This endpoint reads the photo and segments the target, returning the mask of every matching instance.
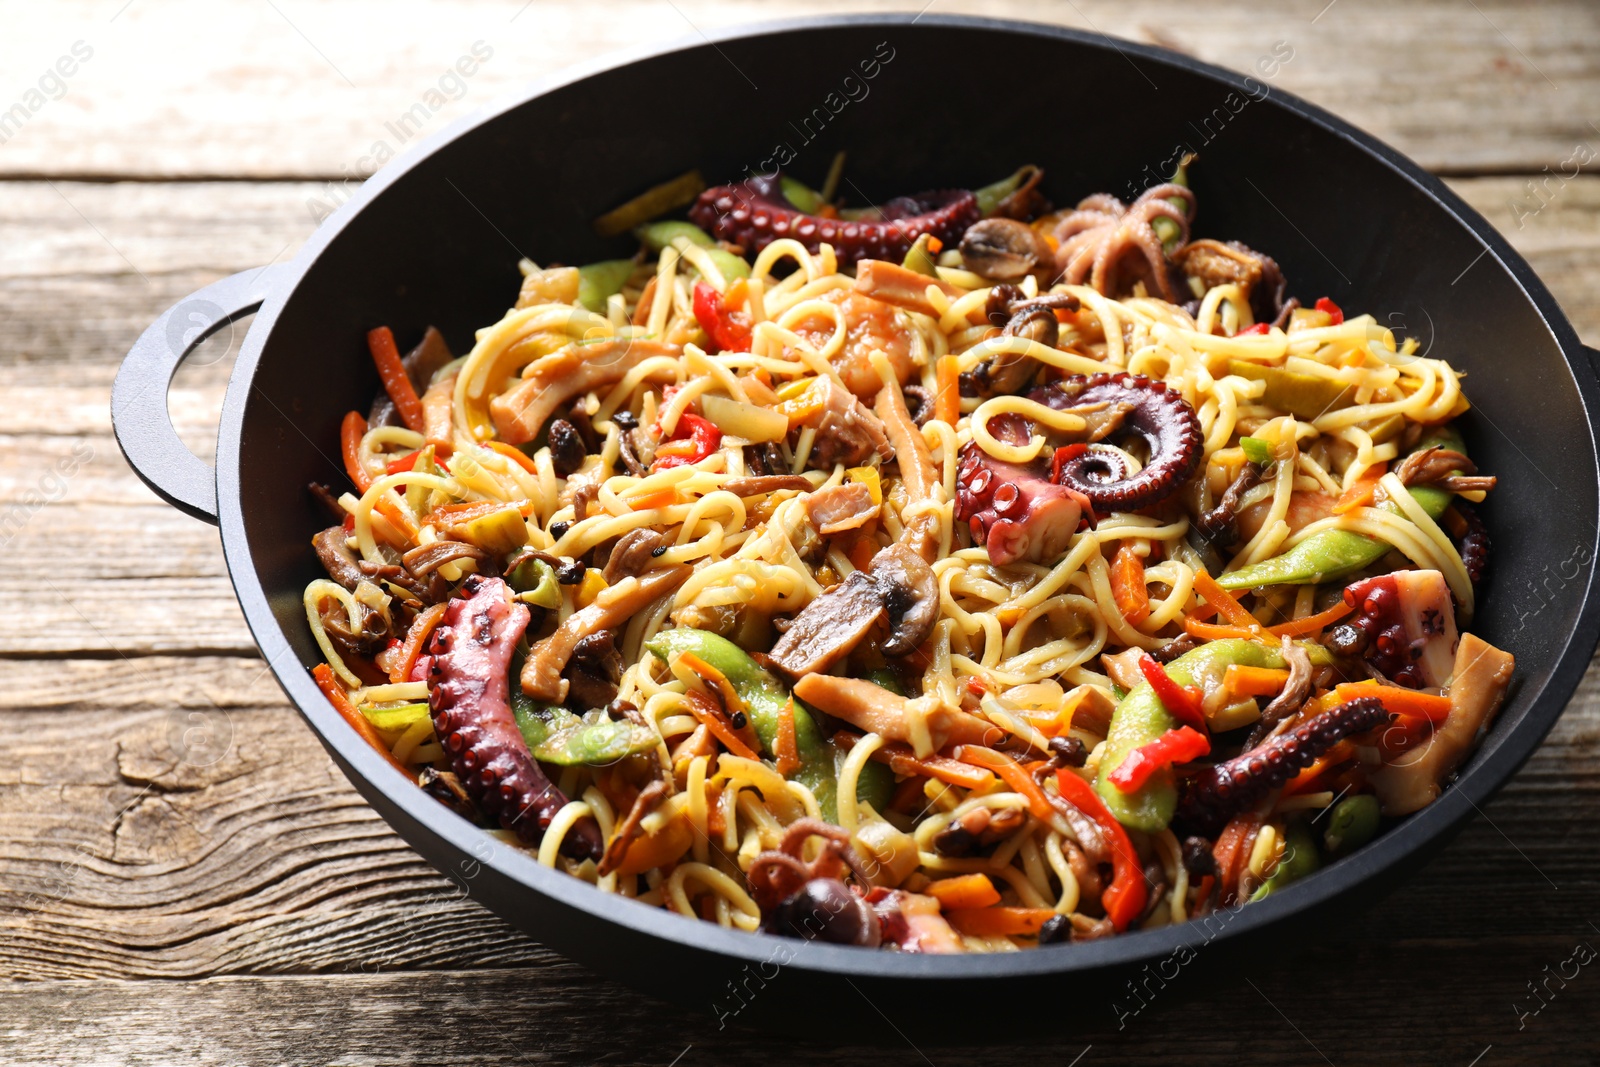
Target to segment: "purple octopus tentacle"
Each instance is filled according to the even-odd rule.
[[[528,607],[514,600],[502,579],[473,577],[463,586],[467,596],[452,600],[428,645],[430,702],[435,731],[454,770],[479,808],[529,844],[536,844],[568,799],[552,784],[530,752],[510,710],[508,673],[512,653],[530,618]],[[562,842],[562,852],[577,859],[601,857],[602,847],[598,827],[591,818],[575,823]]]
[[[1376,697],[1363,697],[1329,709],[1240,755],[1183,780],[1174,822],[1207,836],[1214,836],[1235,816],[1252,807],[1346,737],[1365,732],[1390,722],[1391,716]]]
[[[795,238],[815,253],[823,242],[832,245],[841,266],[848,267],[863,259],[901,260],[916,240],[926,232],[954,248],[968,227],[981,218],[975,194],[967,190],[938,190],[893,199],[883,206],[884,217],[877,220],[854,220],[806,215],[783,194],[778,173],[752,177],[739,183],[711,188],[701,193],[688,213],[693,222],[716,237],[743,246],[752,256],[779,238]]]

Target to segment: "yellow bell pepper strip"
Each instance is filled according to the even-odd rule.
[[[1392,549],[1386,542],[1347,530],[1332,529],[1310,536],[1282,554],[1218,577],[1216,582],[1222,589],[1241,590],[1283,584],[1316,584],[1342,577],[1375,563]],[[1438,519],[1453,500],[1452,492],[1431,486],[1412,486],[1407,490],[1431,518]],[[1420,441],[1417,450],[1437,445],[1462,451],[1459,436],[1449,430],[1441,430]],[[1392,501],[1385,501],[1377,507],[1399,514],[1399,506]]]
[[[1088,783],[1067,768],[1058,768],[1057,783],[1060,796],[1076,807],[1099,826],[1112,848],[1113,877],[1111,885],[1104,890],[1101,897],[1102,908],[1118,933],[1124,932],[1144,911],[1148,893],[1142,866],[1126,830]]]

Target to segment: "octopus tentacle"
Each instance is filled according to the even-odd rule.
[[[882,206],[883,218],[855,220],[819,217],[802,212],[782,192],[779,174],[774,173],[704,190],[689,211],[691,221],[718,238],[741,245],[752,255],[780,238],[794,238],[816,253],[823,242],[832,245],[842,268],[864,259],[888,259],[898,262],[922,234],[930,234],[953,247],[980,215],[975,194],[968,190],[935,190],[893,199]]]
[[[1151,223],[1157,218],[1166,218],[1178,226],[1180,245],[1188,240],[1196,203],[1193,191],[1176,183],[1167,183],[1147,189],[1131,206],[1105,193],[1087,198],[1056,224],[1055,235],[1058,241],[1057,266],[1069,284],[1089,284],[1104,295],[1116,295],[1124,262],[1134,251],[1143,258],[1148,283],[1168,302],[1177,300],[1170,266],[1162,241]],[[1171,201],[1183,200],[1183,208]]]
[[[1215,765],[1183,781],[1175,821],[1207,836],[1215,836],[1235,815],[1248,810],[1347,736],[1363,733],[1390,722],[1391,716],[1376,697],[1355,699],[1321,713],[1230,760]]]
[[[1459,539],[1459,553],[1470,581],[1475,586],[1481,582],[1488,563],[1491,544],[1487,528],[1473,507],[1459,497],[1453,505],[1464,520],[1465,531]]]
[[[430,705],[435,731],[455,772],[480,810],[497,819],[502,828],[516,832],[523,841],[535,845],[567,800],[533,759],[509,706],[509,667],[513,649],[529,623],[529,608],[513,599],[503,579],[474,577],[463,586],[467,596],[451,600],[429,643]],[[599,858],[603,849],[596,823],[590,818],[575,823],[562,842],[562,852],[575,858]]]
[[[1130,476],[1121,455],[1108,449],[1091,448],[1062,462],[1056,482],[1087,497],[1097,513],[1140,510],[1160,501],[1178,489],[1194,473],[1201,459],[1202,437],[1198,417],[1188,402],[1164,383],[1122,372],[1069,378],[1031,394],[1030,398],[1059,410],[1075,406],[1105,403],[1130,405],[1121,428],[1143,438],[1149,449],[1149,460],[1142,470]]]
[[[958,468],[955,521],[968,523],[975,541],[985,546],[993,563],[1003,566],[1025,559],[1039,561],[1051,559],[1065,550],[1085,511],[1082,498],[1049,480],[1048,473],[993,459],[974,441],[964,446]],[[998,419],[989,425],[996,431]]]

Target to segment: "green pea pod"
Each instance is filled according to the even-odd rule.
[[[1217,582],[1224,589],[1239,590],[1284,584],[1315,584],[1339,578],[1374,564],[1392,549],[1385,541],[1344,530],[1328,530],[1307,538],[1282,554],[1243,568],[1217,576]],[[1453,493],[1432,486],[1412,486],[1407,490],[1430,517],[1437,520],[1452,501]],[[1452,430],[1445,427],[1419,442],[1418,451],[1433,446],[1461,451],[1461,438]],[[1376,506],[1399,515],[1401,509],[1395,502],[1387,500]]]
[[[658,253],[680,236],[686,238],[693,244],[708,248],[714,247],[716,242],[710,235],[694,224],[680,220],[663,220],[646,224],[636,228],[633,233],[650,252]]]
[[[607,299],[620,291],[635,268],[633,260],[610,260],[588,264],[579,268],[579,285],[578,302],[591,312],[604,313]]]
[[[780,175],[780,187],[786,199],[804,214],[815,214],[824,204],[821,194],[788,175]]]
[[[1004,199],[1020,188],[1025,181],[1031,178],[1037,167],[1030,164],[1022,167],[1008,177],[974,191],[981,217],[986,217],[994,213]]]
[[[1272,875],[1260,886],[1250,898],[1251,902],[1259,901],[1317,870],[1321,864],[1314,838],[1309,830],[1297,822],[1287,828],[1285,836],[1286,844],[1284,853]]]
[[[1148,682],[1140,682],[1121,700],[1114,711],[1100,763],[1095,789],[1114,817],[1125,826],[1148,832],[1157,832],[1169,825],[1176,803],[1176,791],[1171,770],[1156,773],[1141,788],[1125,793],[1109,781],[1109,776],[1136,749],[1151,742],[1178,725],[1177,720],[1167,711]],[[1181,656],[1166,665],[1167,674],[1180,685],[1199,685],[1204,678],[1221,672],[1231,665],[1281,669],[1285,663],[1277,650],[1265,644],[1242,639],[1211,641]]]
[[[707,250],[708,255],[716,265],[726,279],[731,280],[737,278],[748,278],[751,274],[750,264],[743,258],[719,248],[712,248]]]
[[[1182,235],[1182,229],[1176,221],[1164,216],[1159,216],[1151,221],[1152,228],[1162,242],[1164,252],[1169,256],[1176,252]],[[1187,188],[1187,165],[1191,158],[1187,156],[1176,166],[1170,182]],[[1187,210],[1188,204],[1179,198],[1169,198],[1168,202],[1181,211]]]
[[[646,645],[647,650],[668,664],[681,653],[690,652],[726,676],[744,702],[764,755],[775,758],[780,717],[792,693],[773,673],[760,666],[752,657],[729,640],[711,632],[689,628],[676,628],[662,631]],[[836,821],[837,772],[834,747],[824,739],[811,712],[796,699],[794,714],[796,748],[801,765],[794,778],[812,791],[827,821]],[[893,787],[892,771],[880,764],[869,763],[861,775],[858,796],[881,810],[887,803],[887,791]]]
[[[929,277],[937,278],[936,265],[930,247],[932,235],[924,233],[918,237],[903,259],[902,266],[907,269]]]
[[[1374,837],[1379,827],[1381,816],[1381,805],[1377,798],[1370,794],[1358,794],[1344,799],[1334,806],[1324,838],[1324,844],[1331,858],[1341,856],[1365,844]]]
[[[529,747],[537,760],[562,766],[577,765],[608,765],[626,757],[655,750],[659,743],[659,736],[648,727],[624,720],[603,718],[585,719],[549,734],[538,744]]]
[[[517,599],[529,604],[548,609],[558,608],[562,600],[561,590],[553,567],[544,561],[530,556],[513,567],[505,576],[508,583],[517,593]]]

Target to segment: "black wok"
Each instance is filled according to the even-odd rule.
[[[1371,901],[1424,861],[1528,759],[1570,699],[1597,642],[1595,372],[1557,303],[1519,255],[1445,185],[1379,142],[1259,79],[1243,77],[1166,51],[1058,28],[966,18],[878,16],[798,21],[731,32],[565,76],[452,128],[380,172],[315,233],[291,264],[228,278],[194,295],[154,323],[127,357],[112,393],[116,434],[137,473],[175,507],[220,526],[227,560],[247,621],[282,686],[356,787],[417,850],[485,906],[570,958],[648,991],[742,1023],[796,1027],[825,1003],[829,1032],[886,1032],[884,1017],[919,1040],[1006,1037],[1061,1022],[1060,1004],[1109,1013],[1127,978],[1184,964],[1213,967],[1336,930],[1348,909]],[[304,489],[312,479],[343,485],[336,440],[343,412],[365,408],[378,385],[362,340],[368,327],[387,323],[404,342],[435,323],[460,352],[513,301],[518,257],[577,263],[630,252],[628,240],[600,241],[588,220],[653,183],[697,166],[715,183],[779,163],[815,181],[837,149],[848,149],[857,195],[874,200],[932,186],[977,186],[1030,161],[1046,168],[1046,192],[1059,204],[1102,189],[1128,196],[1167,169],[1179,144],[1197,148],[1198,234],[1238,239],[1279,259],[1296,294],[1370,312],[1466,371],[1474,410],[1462,420],[1473,457],[1501,482],[1485,515],[1495,546],[1475,628],[1518,658],[1515,691],[1483,745],[1441,799],[1354,855],[1227,918],[1027,953],[951,958],[880,953],[745,935],[603,894],[489,838],[396,774],[336,715],[306,672],[320,658],[301,613],[302,587],[319,572],[308,539],[323,523]],[[184,336],[195,315],[217,327],[258,308],[225,397],[214,472],[178,443],[165,408],[167,381],[197,339]],[[989,1003],[1015,1006],[1002,1017],[950,1007],[981,981]],[[967,76],[976,60],[1006,76]]]

